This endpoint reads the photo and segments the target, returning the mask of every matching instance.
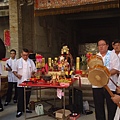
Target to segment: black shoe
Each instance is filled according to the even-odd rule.
[[[26,109],[26,113],[32,113],[32,111],[28,109]]]
[[[13,100],[14,103],[17,103],[17,100]]]
[[[21,116],[22,114],[22,112],[17,112],[16,116],[17,118]]]
[[[85,110],[85,114],[88,115],[93,113],[93,111],[87,110]]]
[[[0,108],[0,112],[4,111],[3,110],[3,106],[1,104]]]
[[[10,102],[5,102],[4,106],[7,106],[9,103]]]

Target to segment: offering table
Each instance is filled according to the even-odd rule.
[[[70,86],[65,86],[67,85],[60,86],[59,84],[55,84],[41,83],[43,82],[39,83],[41,82],[37,83],[29,81],[21,83],[21,84],[19,85],[24,87],[24,104],[25,116],[25,120],[28,119],[30,119],[26,117],[26,92],[27,90],[25,89],[31,87],[32,89],[31,90],[34,88],[41,89],[42,87],[47,88],[52,88],[56,89],[54,88],[58,89],[56,88],[63,89],[64,94],[63,99],[63,110],[64,108],[63,115],[63,119],[65,119],[65,97],[66,97],[65,93],[65,89],[70,88],[68,87],[72,86],[72,96],[73,94],[73,86],[74,82],[78,80],[79,79],[71,79],[71,81]]]

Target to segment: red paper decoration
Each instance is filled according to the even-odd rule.
[[[4,30],[4,42],[5,46],[10,46],[10,31],[8,30]]]

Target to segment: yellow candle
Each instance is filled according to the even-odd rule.
[[[51,58],[48,58],[48,64],[50,68],[51,66]]]
[[[80,70],[80,57],[76,57],[76,70]]]
[[[42,67],[46,66],[45,65],[45,58],[42,58]]]

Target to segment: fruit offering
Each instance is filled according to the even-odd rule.
[[[71,81],[71,79],[59,79],[58,82],[61,83],[70,83]]]
[[[39,78],[31,78],[28,80],[36,82],[38,79]]]

